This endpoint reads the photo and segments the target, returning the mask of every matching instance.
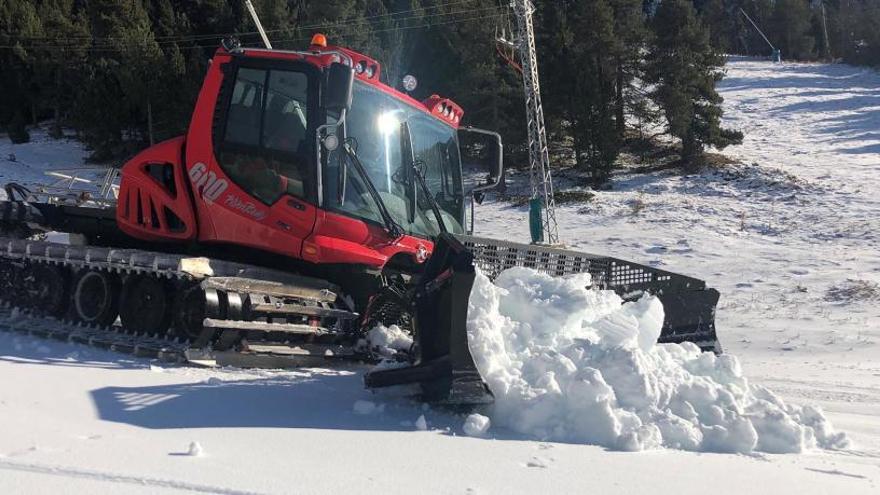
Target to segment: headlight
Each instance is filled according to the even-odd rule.
[[[378,118],[377,124],[380,131],[383,135],[389,135],[400,129],[400,122],[395,115],[396,111],[390,111],[380,115]]]
[[[406,75],[403,79],[402,83],[404,88],[408,92],[413,92],[417,87],[418,81],[414,76],[410,75]]]

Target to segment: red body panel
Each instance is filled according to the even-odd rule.
[[[393,256],[400,253],[408,253],[416,263],[423,263],[433,247],[433,242],[406,235],[392,241],[384,228],[352,218],[330,212],[319,210],[313,234],[305,241],[302,258],[317,263],[355,263],[378,267],[382,267]]]
[[[226,175],[214,156],[213,130],[214,116],[223,79],[222,65],[230,62],[232,56],[221,48],[216,53],[202,86],[186,138],[180,137],[149,148],[123,166],[117,222],[123,231],[136,238],[152,241],[190,241],[242,245],[318,264],[330,263],[357,264],[381,268],[395,255],[404,253],[418,263],[424,262],[434,246],[431,241],[410,236],[392,240],[385,228],[353,218],[322,210],[300,198],[285,196],[269,206],[251,197]],[[363,63],[373,67],[372,78],[366,73],[356,74],[357,78],[455,127],[459,124],[463,112],[452,101],[434,96],[422,103],[381,83],[378,62],[344,48],[331,47],[327,51],[338,50],[350,56],[356,64]],[[325,67],[338,60],[338,55],[245,49],[246,57],[305,60],[319,67]],[[139,202],[142,212],[150,208],[170,208],[185,226],[181,229],[171,229],[164,220],[154,222],[135,207]],[[146,167],[151,163],[172,165],[177,194],[171,194],[166,186],[152,177]],[[448,106],[450,110],[447,116],[442,110]]]
[[[136,238],[152,241],[187,241],[197,237],[197,222],[190,199],[183,186],[185,178],[181,158],[184,137],[179,137],[158,144],[143,151],[127,162],[121,171],[121,181],[118,205],[116,212],[117,223],[122,231]],[[172,190],[149,173],[148,169],[151,165],[172,167],[174,182],[179,186]],[[177,217],[182,225],[169,220],[168,210]]]
[[[186,141],[186,167],[193,192],[198,218],[207,220],[200,223],[198,239],[204,242],[227,243],[252,247],[300,259],[302,242],[311,232],[315,222],[316,208],[302,200],[290,197],[284,197],[269,206],[253,198],[232,181],[221,168],[214,155],[212,128],[215,109],[223,77],[219,66],[229,61],[229,55],[219,53],[214,59],[198,99]]]

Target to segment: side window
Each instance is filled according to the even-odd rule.
[[[297,72],[281,71],[271,71],[269,77],[269,88],[263,124],[263,143],[265,147],[278,151],[296,153],[306,136],[307,124],[307,79],[305,74]]]
[[[238,69],[228,108],[224,135],[217,158],[222,168],[236,184],[263,203],[272,204],[285,194],[306,198],[311,192],[312,175],[309,166],[308,112],[309,95],[308,76],[303,72],[274,69],[256,69],[243,67]]]
[[[241,68],[238,72],[227,116],[225,141],[245,145],[259,146],[260,123],[266,71],[253,69]]]

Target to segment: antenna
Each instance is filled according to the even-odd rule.
[[[255,24],[264,44],[267,49],[271,50],[272,46],[261,23],[254,7],[251,0],[245,0],[245,4]]]

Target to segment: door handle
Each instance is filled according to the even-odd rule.
[[[299,202],[292,199],[288,199],[287,201],[287,205],[297,210],[301,211],[305,211],[306,209],[305,205],[304,205]]]

